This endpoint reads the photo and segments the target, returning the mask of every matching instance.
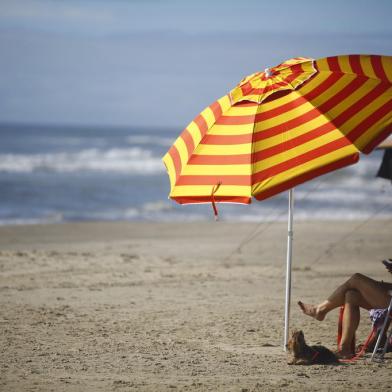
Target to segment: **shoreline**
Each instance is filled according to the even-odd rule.
[[[391,353],[384,364],[370,364],[364,359],[346,366],[288,366],[286,354],[282,351],[287,222],[257,224],[218,222],[168,223],[134,222],[89,222],[0,227],[0,324],[3,332],[0,336],[0,389],[6,391],[106,391],[110,390],[159,391],[187,390],[192,391],[220,391],[337,390],[384,390],[390,386]],[[322,222],[294,222],[291,328],[302,329],[309,344],[322,344],[335,350],[337,327],[337,311],[332,312],[321,324],[302,315],[296,305],[298,299],[314,302],[324,299],[335,286],[357,271],[379,279],[390,279],[380,261],[392,255],[392,219],[371,221],[360,226],[358,221]],[[360,344],[371,330],[367,312],[363,312],[357,340]]]

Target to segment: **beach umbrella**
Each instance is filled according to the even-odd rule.
[[[181,204],[194,203],[211,203],[217,216],[216,203],[224,202],[241,203],[250,203],[252,199],[262,200],[289,189],[289,213],[286,280],[285,329],[284,347],[287,343],[289,323],[293,221],[293,187],[318,176],[354,163],[358,161],[360,152],[368,153],[390,134],[392,119],[392,57],[373,55],[342,55],[315,60],[308,58],[295,58],[246,77],[232,90],[202,111],[184,130],[163,158],[170,180],[170,198]]]

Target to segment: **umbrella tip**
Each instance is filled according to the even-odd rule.
[[[266,68],[265,68],[264,72],[266,76],[267,77],[271,77],[272,75],[272,73],[269,67],[268,67]]]

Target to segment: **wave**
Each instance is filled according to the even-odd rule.
[[[158,136],[154,135],[155,136],[147,135],[131,135],[133,136],[128,136],[126,139],[129,144],[134,145],[134,144],[139,145],[155,145],[160,146],[167,147],[171,146],[174,142],[175,138],[166,137],[162,136]]]
[[[94,148],[82,150],[77,152],[66,152],[35,154],[0,154],[0,172],[26,173],[43,171],[62,172],[94,171],[117,172],[135,174],[153,174],[161,172],[165,170],[160,157],[153,156],[151,151],[137,147],[123,149],[115,148],[104,150]]]

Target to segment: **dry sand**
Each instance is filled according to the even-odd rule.
[[[316,391],[366,390],[379,391],[391,389],[392,354],[381,364],[362,359],[353,364],[338,366],[289,366],[282,348],[283,328],[286,224],[264,224],[259,227],[259,234],[239,251],[234,252],[242,240],[254,232],[256,225],[218,222],[184,224],[126,223],[85,223],[56,225],[0,227],[0,391],[163,391]],[[296,305],[298,299],[313,302],[323,300],[332,289],[354,272],[361,272],[378,279],[390,278],[379,261],[392,255],[392,220],[360,224],[356,222],[295,223],[291,327],[303,329],[309,344],[321,343],[335,349],[337,311],[331,312],[324,322],[318,322],[302,315]],[[367,313],[363,312],[357,341],[364,340],[371,328]]]

